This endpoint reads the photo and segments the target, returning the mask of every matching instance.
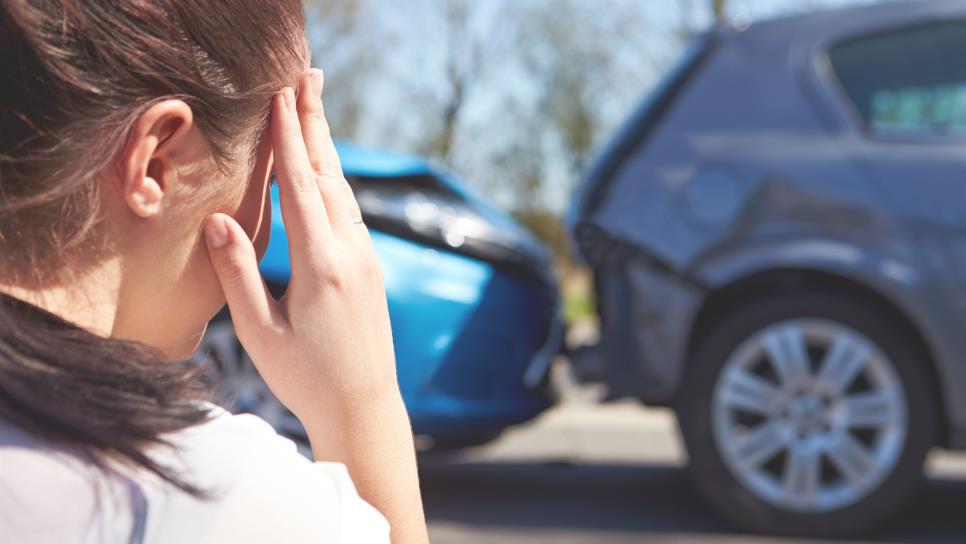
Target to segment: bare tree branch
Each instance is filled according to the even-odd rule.
[[[721,22],[725,20],[726,14],[727,0],[711,0],[711,6],[713,17],[716,22]]]

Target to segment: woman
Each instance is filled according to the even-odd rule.
[[[0,263],[0,541],[15,542],[381,542],[409,542],[426,542],[411,433],[395,378],[394,357],[381,274],[358,207],[345,180],[322,112],[322,72],[309,70],[302,3],[295,0],[172,0],[91,2],[84,0],[0,0]],[[255,416],[232,416],[208,403],[200,371],[183,361],[197,345],[206,323],[227,300],[240,339],[272,391],[305,425],[317,463],[311,463]],[[271,208],[267,191],[273,174],[279,185],[293,271],[287,295],[277,302],[267,293],[256,263],[267,245]]]

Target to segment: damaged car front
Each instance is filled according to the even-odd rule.
[[[931,0],[913,3],[890,3],[774,20],[739,29],[722,26],[696,40],[675,69],[634,114],[594,164],[579,190],[567,221],[579,254],[594,271],[602,342],[576,365],[600,364],[612,397],[631,397],[676,409],[695,484],[718,510],[733,521],[756,530],[819,536],[857,532],[885,519],[910,496],[928,449],[937,445],[962,449],[966,406],[956,392],[966,381],[963,335],[966,228],[966,150],[963,145],[966,70],[953,60],[966,51],[966,10],[961,2]]]
[[[399,386],[421,448],[454,449],[489,442],[508,427],[531,420],[551,406],[556,399],[549,372],[564,339],[557,284],[550,251],[512,217],[472,193],[452,174],[421,158],[337,142],[342,167],[357,200],[382,268],[391,320]],[[217,386],[216,397],[230,411],[256,413],[308,453],[308,439],[300,422],[275,397],[258,374],[238,340],[227,312],[221,313],[209,326],[195,359],[210,366]],[[287,236],[277,187],[272,188],[272,237],[259,267],[271,293],[282,297],[291,276]]]

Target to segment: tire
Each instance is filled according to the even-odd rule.
[[[938,405],[926,357],[915,348],[904,328],[855,299],[827,293],[800,292],[753,300],[721,318],[694,347],[683,387],[675,407],[689,459],[689,474],[698,490],[721,515],[742,528],[756,532],[812,537],[849,536],[872,529],[898,510],[920,485],[925,456],[937,440]],[[774,388],[761,387],[762,382],[748,379],[748,373]],[[791,349],[798,344],[808,346],[805,351]],[[846,369],[857,369],[851,381]]]
[[[432,443],[426,452],[441,453],[447,453],[456,452],[465,449],[480,446],[491,442],[497,439],[502,433],[503,430],[481,434],[475,434],[459,436],[446,436],[442,437],[432,436],[429,437]]]

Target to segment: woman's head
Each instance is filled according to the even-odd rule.
[[[110,333],[157,346],[171,356],[186,356],[203,330],[204,324],[223,302],[201,240],[201,226],[206,215],[220,210],[236,217],[262,249],[267,241],[266,188],[271,168],[271,145],[264,136],[271,97],[283,86],[291,84],[307,64],[303,10],[299,0],[117,0],[97,3],[79,0],[0,0],[0,73],[8,75],[0,91],[0,284],[23,289],[43,289],[71,282],[93,273],[110,276],[116,280],[117,312]]]

